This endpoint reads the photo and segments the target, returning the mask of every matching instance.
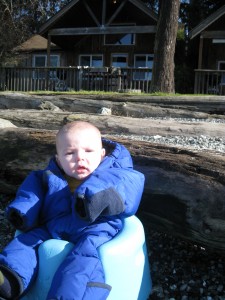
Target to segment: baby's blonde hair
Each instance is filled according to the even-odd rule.
[[[60,138],[65,134],[70,132],[74,132],[74,135],[77,131],[90,130],[95,134],[96,134],[96,138],[99,138],[99,142],[100,142],[102,146],[101,138],[101,134],[99,129],[94,125],[88,122],[84,121],[75,121],[67,123],[60,128],[56,135],[56,151],[58,146]]]

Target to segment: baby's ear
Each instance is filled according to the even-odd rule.
[[[106,154],[106,152],[105,148],[102,148],[101,151],[101,158],[104,158]]]

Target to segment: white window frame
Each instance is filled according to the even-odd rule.
[[[153,65],[153,62],[154,54],[135,54],[134,57],[134,67],[137,68],[143,69],[150,68],[152,70]],[[152,77],[152,71],[151,72],[134,72],[133,77],[134,80],[138,80],[151,81]],[[139,55],[139,57],[143,56],[143,59],[145,56],[145,66],[143,66],[141,67],[136,65],[137,62],[136,59]],[[148,59],[151,58],[152,63],[151,67],[148,66]],[[143,78],[142,76],[143,74]]]

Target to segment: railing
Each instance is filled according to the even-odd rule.
[[[225,70],[214,70],[196,69],[195,72],[195,80],[194,93],[197,94],[210,94],[221,95],[225,95]]]
[[[151,69],[147,68],[111,68],[105,67],[101,68],[79,67],[37,68],[32,68],[7,67],[3,68],[0,68],[0,90],[21,91],[77,91],[82,90],[105,91],[134,91],[149,92],[151,79]]]

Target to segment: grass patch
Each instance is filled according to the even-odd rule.
[[[183,97],[187,96],[190,97],[215,97],[215,95],[203,94],[190,94],[170,93],[157,92],[151,93],[146,93],[142,92],[140,93],[129,91],[131,92],[120,92],[92,91],[88,91],[84,90],[76,91],[43,91],[39,90],[41,91],[30,91],[26,92],[22,91],[0,91],[0,93],[18,93],[26,95],[81,95],[100,96],[121,97],[130,97],[128,96],[144,97],[148,96],[155,97]]]

